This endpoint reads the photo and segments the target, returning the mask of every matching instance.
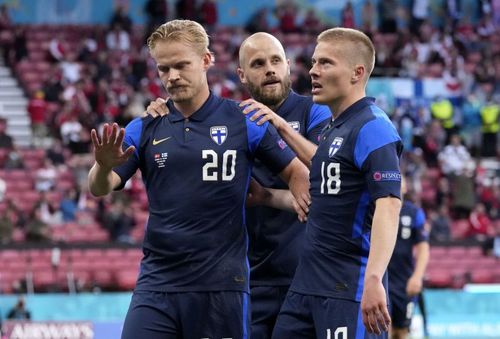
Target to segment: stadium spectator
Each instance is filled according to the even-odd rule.
[[[60,202],[60,210],[62,217],[63,222],[72,222],[76,220],[76,216],[78,209],[78,205],[79,195],[77,189],[73,187],[64,192],[63,197]]]
[[[42,220],[42,215],[41,210],[37,205],[31,212],[28,218],[28,220],[24,228],[25,230],[25,237],[27,241],[32,242],[45,242],[50,240],[50,232],[48,224]]]
[[[128,14],[128,9],[126,4],[118,4],[115,9],[111,18],[109,26],[111,31],[112,30],[118,25],[129,34],[133,33],[132,32],[132,26],[133,24],[131,19]]]
[[[130,35],[119,23],[115,23],[111,30],[107,33],[106,38],[106,46],[108,50],[127,51],[131,48]]]
[[[23,296],[19,296],[15,306],[7,313],[7,319],[16,320],[31,320],[31,313],[26,307],[25,300]]]
[[[350,28],[355,28],[356,26],[355,22],[354,13],[351,1],[347,1],[341,12],[341,27]]]
[[[56,181],[58,174],[57,169],[50,159],[45,158],[42,166],[36,170],[35,181],[35,189],[40,192],[44,192],[52,190],[55,186]]]
[[[450,144],[444,147],[444,149],[439,153],[438,158],[440,164],[441,172],[451,178],[462,175],[474,170],[475,165],[473,160],[470,154],[465,146],[461,144],[461,137],[457,134],[453,134],[450,139]]]
[[[246,105],[244,113],[256,112],[249,119],[259,124],[270,121],[303,162],[310,167],[311,194],[312,198],[303,250],[294,278],[278,318],[272,338],[314,337],[346,325],[344,336],[370,333],[383,337],[390,324],[386,295],[387,279],[385,272],[391,256],[397,234],[401,195],[399,161],[402,150],[401,141],[393,125],[384,112],[373,103],[373,99],[365,97],[365,89],[375,61],[375,52],[372,42],[364,33],[352,29],[334,28],[323,32],[318,36],[311,70],[313,102],[328,105],[334,118],[323,132],[318,147],[306,140],[280,117],[266,107],[252,100],[243,101],[240,105]],[[337,316],[339,308],[343,310],[342,319]],[[368,211],[374,211],[373,218],[369,217]],[[352,258],[352,252],[360,253]],[[373,135],[378,135],[374,143]]]
[[[11,136],[6,132],[7,124],[7,120],[3,118],[0,117],[0,148],[7,149],[12,149],[13,145],[13,140]]]
[[[451,221],[447,205],[443,204],[439,206],[438,211],[434,210],[430,211],[429,219],[431,223],[430,240],[434,242],[442,242],[447,243],[451,238]]]
[[[495,157],[498,153],[498,135],[500,130],[499,126],[500,126],[500,102],[489,101],[481,108],[480,113],[482,121],[482,140],[481,155],[484,157]]]
[[[297,26],[297,17],[298,11],[297,7],[293,1],[288,1],[290,2],[285,2],[278,6],[275,11],[275,14],[279,22],[279,28],[281,32],[285,34],[290,33],[295,33],[299,32],[299,28]]]
[[[41,191],[40,198],[37,202],[35,208],[39,210],[40,216],[40,220],[44,223],[50,226],[59,226],[63,223],[62,214],[60,210],[57,202],[53,199],[49,199],[48,195],[46,191]]]
[[[469,228],[464,236],[474,238],[480,241],[483,241],[490,237],[494,237],[496,233],[495,229],[485,209],[484,204],[478,202],[470,214],[468,219],[469,223]]]
[[[155,29],[162,24],[167,20],[169,15],[168,6],[165,0],[147,0],[144,6],[144,11],[147,17],[146,21],[146,25],[145,36],[144,40],[146,40]]]
[[[425,214],[423,210],[415,205],[411,200],[411,196],[407,191],[406,181],[403,177],[402,182],[402,194],[404,198],[399,220],[399,228],[395,248],[388,267],[389,283],[389,298],[391,306],[391,325],[392,323],[391,336],[392,339],[404,339],[408,337],[413,312],[417,301],[417,297],[422,291],[424,275],[429,260],[428,227]]]
[[[185,337],[189,338],[230,336],[240,338],[248,331],[249,313],[248,295],[249,287],[246,254],[246,232],[243,221],[243,211],[247,182],[251,167],[250,159],[255,156],[281,173],[304,210],[307,206],[308,191],[307,170],[280,139],[272,127],[259,127],[252,124],[242,115],[239,107],[231,101],[217,97],[210,92],[206,74],[212,63],[212,55],[208,49],[208,36],[200,24],[188,20],[173,20],[159,27],[147,41],[161,79],[171,98],[168,104],[170,115],[156,120],[147,117],[134,119],[125,130],[119,130],[118,125],[104,125],[102,141],[98,139],[96,130],[92,130],[95,163],[89,174],[89,189],[95,195],[105,195],[116,189],[120,189],[140,166],[149,197],[149,216],[144,245],[145,257],[122,333],[122,338]],[[144,157],[151,159],[142,166],[138,161]],[[155,311],[166,306],[168,310],[159,312]],[[218,152],[211,149],[218,144]],[[218,159],[223,160],[222,171]],[[193,142],[184,143],[184,137]],[[140,146],[144,140],[150,140],[154,139]]]
[[[21,151],[20,151],[19,147],[14,144],[10,150],[9,150],[4,164],[4,168],[7,169],[24,169],[25,167]]]
[[[45,153],[45,157],[51,161],[54,166],[56,166],[56,168],[61,169],[65,168],[66,162],[65,150],[62,143],[60,139],[54,138],[53,137],[53,142],[50,148],[46,149]]]
[[[196,0],[177,0],[175,5],[177,18],[182,19],[192,20],[196,20],[198,15],[197,12],[196,4]]]
[[[259,32],[270,32],[271,28],[268,19],[268,13],[269,9],[266,7],[264,7],[259,9],[251,16],[246,25],[245,29],[249,34],[253,34]]]
[[[132,244],[135,242],[130,235],[135,222],[128,200],[124,199],[116,199],[110,204],[112,205],[105,210],[103,217],[103,226],[109,233],[112,240],[116,242]]]
[[[49,45],[49,59],[51,62],[58,63],[62,62],[65,58],[68,52],[69,52],[69,48],[64,35],[63,33],[59,33],[50,40]]]
[[[319,34],[321,32],[323,25],[314,8],[309,8],[311,9],[308,9],[305,15],[302,26],[304,33],[309,33],[315,35]]]
[[[43,91],[39,90],[34,93],[33,98],[29,101],[27,109],[30,115],[31,121],[31,125],[34,139],[34,143],[37,144],[46,136],[47,132],[46,124],[47,108],[48,110],[47,103],[45,100],[45,95]]]
[[[13,221],[13,217],[12,213],[16,212],[7,206],[1,213],[0,220],[0,245],[6,245],[12,242],[15,225]]]
[[[218,13],[217,6],[215,0],[203,0],[199,7],[200,19],[200,23],[206,28],[209,33],[213,32],[218,22]]]

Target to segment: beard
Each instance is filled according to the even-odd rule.
[[[254,83],[249,82],[247,87],[250,94],[253,99],[264,104],[265,105],[270,107],[275,106],[281,103],[288,96],[290,89],[291,85],[291,81],[289,77],[285,77],[279,84],[281,85],[278,89],[273,91],[267,90],[262,86],[255,85]]]
[[[175,88],[167,89],[167,92],[173,102],[183,102],[191,100],[193,96],[192,90],[190,87],[186,86],[183,86]]]

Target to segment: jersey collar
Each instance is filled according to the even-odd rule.
[[[294,108],[296,104],[296,99],[298,95],[291,89],[290,90],[287,96],[282,104],[277,108],[275,113],[276,113],[281,116],[283,115],[283,112],[288,112],[292,110],[292,108]]]
[[[215,108],[220,98],[218,97],[210,91],[209,97],[201,107],[189,117],[189,120],[194,121],[204,121],[210,114],[214,113]],[[172,122],[177,122],[187,120],[175,107],[172,101],[170,99],[167,103],[167,106],[170,112],[168,115],[168,119]]]
[[[360,112],[363,108],[369,105],[374,104],[375,100],[375,98],[371,97],[364,97],[357,101],[346,109],[345,111],[341,113],[339,117],[335,118],[333,122],[332,127],[336,127],[339,126],[349,119],[350,117],[355,115]]]

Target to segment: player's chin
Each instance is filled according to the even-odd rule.
[[[312,94],[312,99],[314,103],[319,104],[327,104],[328,102],[328,101],[324,96],[317,94]]]

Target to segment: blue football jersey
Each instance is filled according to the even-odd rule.
[[[313,158],[310,174],[312,202],[308,219],[304,247],[296,273],[290,289],[295,292],[303,294],[360,301],[362,295],[365,271],[370,248],[371,226],[376,199],[389,196],[400,197],[401,179],[399,161],[402,150],[401,140],[395,128],[384,112],[374,104],[374,98],[363,98],[352,105],[326,127],[321,136],[320,144]]]
[[[388,267],[389,283],[390,289],[397,288],[406,289],[406,285],[408,280],[413,273],[414,269],[413,247],[417,244],[424,241],[428,241],[428,232],[424,229],[425,221],[425,212],[410,201],[404,200],[400,214],[400,218],[397,241]]]
[[[257,126],[244,115],[236,102],[211,95],[200,109],[188,118],[183,117],[169,101],[168,106],[171,114],[155,119],[148,117],[135,119],[126,128],[124,147],[134,145],[137,151],[125,164],[113,170],[122,178],[122,185],[140,168],[149,200],[149,216],[143,246],[144,255],[138,280],[136,290],[171,292],[204,291],[248,291],[249,275],[247,256],[248,239],[244,217],[244,206],[253,160],[257,157],[276,173],[281,172],[295,156],[281,139],[274,128],[268,124]]]
[[[251,286],[285,286],[290,284],[296,269],[305,231],[305,224],[300,223],[295,213],[262,206],[247,208],[247,224],[250,240],[248,254],[251,268],[250,281]],[[275,112],[282,117],[299,133],[314,143],[318,145],[320,132],[331,119],[331,112],[327,106],[314,104],[311,97],[299,95],[291,91],[286,99]],[[252,171],[252,175],[262,186],[280,189],[287,189],[287,185],[277,176],[273,173],[260,161],[256,161],[255,165]]]

